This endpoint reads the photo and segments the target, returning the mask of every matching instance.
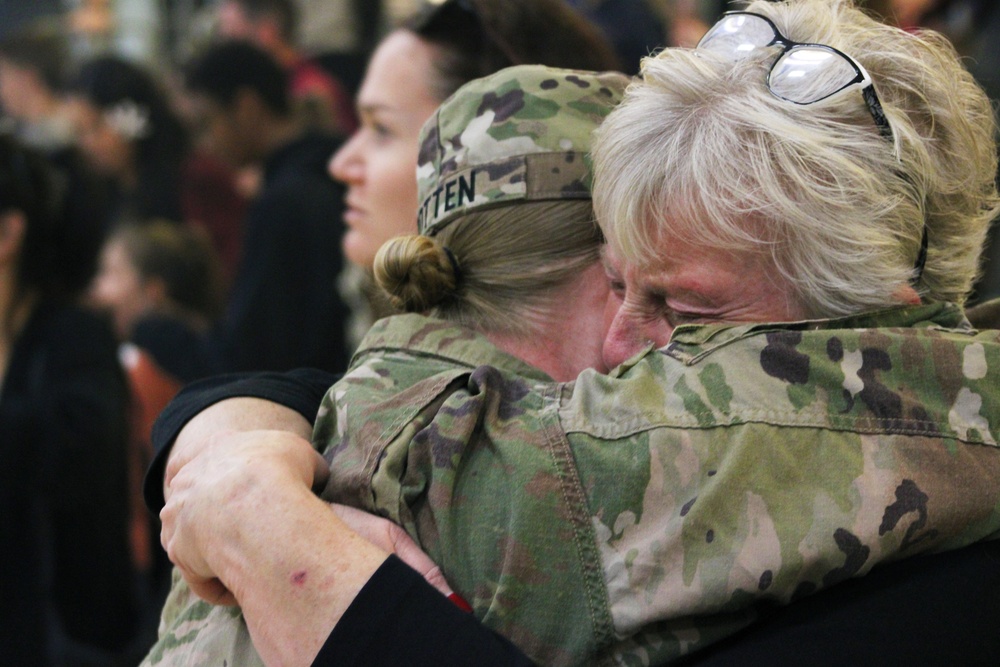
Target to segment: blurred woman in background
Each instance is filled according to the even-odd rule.
[[[0,433],[0,599],[0,663],[14,665],[106,665],[126,648],[136,632],[136,600],[127,537],[128,499],[126,473],[128,387],[116,359],[114,335],[100,319],[74,304],[94,271],[100,231],[93,226],[65,214],[65,178],[52,171],[41,156],[25,150],[8,137],[0,135]]]
[[[143,474],[152,457],[151,433],[154,420],[183,385],[208,373],[209,365],[202,337],[220,310],[219,265],[206,234],[200,229],[160,220],[120,226],[108,237],[101,252],[98,272],[88,292],[93,305],[108,312],[119,341],[119,360],[129,380],[131,433],[129,467],[131,514],[129,534],[134,563],[145,585],[150,614],[156,618],[169,585],[170,565],[158,539],[159,521],[143,507],[139,491]]]
[[[231,172],[193,146],[189,131],[154,77],[141,67],[116,56],[101,56],[83,64],[70,85],[70,96],[77,125],[79,144],[89,164],[98,172],[110,180],[115,193],[109,227],[117,223],[161,219],[201,226],[206,229],[221,260],[227,277],[232,275],[239,256],[241,224],[246,208],[246,198],[238,193]]]
[[[356,316],[352,334],[356,345],[374,320],[393,311],[369,278],[376,252],[386,239],[416,233],[417,187],[416,177],[419,129],[445,99],[465,83],[515,64],[535,64],[596,71],[619,70],[620,66],[612,48],[596,26],[580,16],[562,0],[448,0],[440,4],[428,3],[383,39],[371,57],[356,102],[361,126],[330,161],[330,175],[347,186],[345,222],[348,229],[342,242],[346,258],[355,266],[343,276],[341,291],[350,299]]]

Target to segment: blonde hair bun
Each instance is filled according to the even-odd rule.
[[[374,277],[377,284],[388,296],[394,307],[405,312],[424,312],[438,305],[454,295],[458,284],[457,265],[449,256],[447,250],[436,240],[427,236],[413,235],[394,238],[382,245],[374,260]]]

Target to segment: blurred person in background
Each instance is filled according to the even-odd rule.
[[[69,88],[70,102],[76,122],[80,149],[94,170],[110,180],[114,191],[113,207],[107,224],[109,229],[125,221],[161,219],[205,227],[224,266],[225,279],[230,279],[240,256],[242,240],[242,217],[246,208],[245,199],[236,191],[231,174],[193,148],[190,131],[178,115],[156,77],[141,66],[114,55],[104,55],[85,62],[74,75]]]
[[[111,200],[110,184],[91,169],[78,146],[76,129],[72,110],[64,95],[69,64],[65,38],[56,25],[46,22],[38,22],[9,33],[0,40],[0,105],[3,113],[12,124],[14,136],[25,146],[39,151],[68,178],[66,204],[77,219],[102,221],[108,219]]]
[[[466,82],[514,64],[536,64],[599,71],[617,70],[620,64],[611,46],[597,27],[576,13],[562,0],[447,0],[442,3],[426,3],[381,41],[371,57],[356,101],[361,126],[330,161],[330,175],[347,186],[343,253],[350,265],[340,280],[340,290],[352,305],[351,340],[355,347],[372,322],[393,310],[370,278],[375,254],[385,240],[416,231],[416,172],[419,130],[440,103]]]
[[[356,129],[357,123],[350,95],[344,85],[327,70],[303,53],[298,46],[299,11],[295,0],[220,0],[217,10],[218,31],[221,38],[249,40],[269,53],[288,71],[289,93],[297,114],[309,125],[343,136],[349,135]]]
[[[210,242],[202,230],[165,221],[125,224],[115,229],[102,248],[98,271],[89,289],[90,303],[109,314],[119,341],[119,359],[129,380],[131,437],[130,441],[129,476],[131,502],[130,537],[135,563],[145,585],[146,614],[153,628],[169,584],[170,565],[158,539],[159,523],[143,506],[140,493],[142,475],[152,458],[151,433],[154,420],[183,385],[209,373],[210,367],[204,353],[204,335],[218,315],[220,270]]]
[[[119,340],[131,341],[150,352],[159,365],[183,384],[204,375],[207,367],[191,347],[209,328],[219,313],[219,266],[210,243],[202,230],[177,225],[168,221],[155,220],[149,222],[125,224],[115,229],[105,242],[101,253],[99,269],[89,293],[94,304],[110,312]],[[177,343],[166,343],[173,338]]]
[[[130,374],[139,402],[141,436],[147,449],[153,421],[165,405],[183,385],[208,374],[211,368],[204,352],[204,336],[219,315],[220,292],[219,265],[209,241],[200,229],[175,225],[167,220],[121,225],[107,238],[101,253],[98,271],[89,290],[90,303],[109,314],[119,340],[123,343],[120,353],[123,364]]]
[[[161,218],[179,222],[184,219],[181,201],[182,173],[189,146],[187,131],[153,76],[140,66],[115,55],[106,55],[88,61],[81,66],[71,82],[69,91],[80,145],[92,168],[113,181],[117,197],[113,220]]]
[[[343,190],[326,175],[325,162],[342,144],[337,137],[304,126],[294,113],[288,93],[287,72],[269,53],[247,41],[235,40],[213,44],[186,67],[185,88],[208,148],[234,168],[257,167],[263,178],[242,222],[243,236],[241,257],[221,319],[209,334],[209,357],[216,372],[279,370],[310,366],[333,372],[343,371],[350,355],[343,329],[350,316],[336,289],[336,279],[343,265],[339,245],[342,234]]]
[[[12,665],[81,666],[104,667],[128,648],[137,631],[138,600],[128,542],[127,425],[128,388],[116,356],[114,336],[101,320],[75,304],[94,272],[100,230],[88,222],[66,215],[64,177],[49,167],[41,156],[24,149],[8,136],[0,135],[0,433],[0,572],[0,663]]]

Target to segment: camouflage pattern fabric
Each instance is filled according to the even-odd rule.
[[[397,316],[377,322],[354,359],[350,372],[329,391],[316,424],[315,443],[325,448],[334,475],[323,497],[380,513],[400,523],[442,567],[449,581],[487,625],[509,636],[540,664],[664,664],[730,634],[754,620],[750,605],[763,599],[785,603],[898,558],[945,550],[1000,536],[1000,388],[993,378],[1000,363],[1000,332],[974,332],[954,305],[927,305],[828,321],[734,326],[679,326],[669,346],[640,354],[606,377],[588,371],[574,382],[557,384],[469,330],[418,315]],[[243,664],[250,641],[241,617],[196,601],[174,614],[147,664]]]
[[[589,371],[571,384],[551,385],[520,375],[515,364],[477,365],[487,344],[470,332],[418,316],[391,318],[370,333],[349,374],[330,391],[315,436],[327,442],[333,476],[327,498],[381,512],[408,528],[485,623],[512,638],[541,664],[662,664],[731,633],[753,620],[750,604],[762,599],[784,602],[865,573],[878,563],[1000,536],[1000,451],[997,447],[1000,389],[988,374],[1000,364],[1000,333],[973,333],[955,307],[936,305],[831,321],[788,325],[698,326],[679,327],[667,349],[648,351],[606,377]],[[437,374],[427,368],[431,357],[441,360]]]
[[[512,67],[466,84],[444,102],[422,129],[417,173],[418,185],[418,227],[421,234],[432,235],[468,211],[528,200],[590,199],[592,172],[589,152],[592,132],[622,98],[629,77],[616,72],[598,73],[527,65]]]
[[[241,611],[238,607],[212,605],[198,598],[190,589],[180,575],[175,567],[172,574],[172,586],[164,605],[158,630],[158,640],[140,665],[205,666],[263,667],[263,662],[254,648]]]
[[[527,65],[509,68],[491,76],[468,83],[447,99],[423,128],[418,173],[421,206],[420,231],[430,235],[469,210],[524,200],[590,199],[591,172],[588,152],[591,133],[621,98],[630,79],[621,73],[599,73]],[[143,664],[213,664],[225,658],[231,664],[258,664],[239,610],[212,607],[193,598],[182,580],[176,581],[161,621],[161,638]],[[482,348],[477,337],[474,345],[483,362],[510,363],[521,376],[543,381],[549,378],[535,369],[504,354]]]
[[[368,334],[347,376],[331,390],[317,419],[315,441],[330,459],[333,476],[323,497],[381,513],[403,525],[437,562],[484,623],[509,636],[541,664],[662,664],[727,635],[753,620],[750,605],[761,598],[783,602],[868,571],[876,563],[927,551],[955,548],[1000,531],[1000,453],[996,446],[1000,391],[984,379],[1000,362],[1000,333],[975,335],[955,307],[937,305],[832,321],[780,325],[679,327],[667,349],[646,351],[606,378],[592,372],[561,385],[466,329],[414,315],[384,319]],[[502,72],[468,99],[458,93],[444,105],[454,114],[437,117],[426,127],[420,163],[421,232],[431,234],[470,209],[521,199],[587,197],[590,169],[583,151],[592,128],[625,84],[620,76],[539,73],[542,68]],[[178,581],[164,613],[161,637],[144,664],[259,664],[239,611],[196,601]],[[553,133],[555,119],[578,132]]]

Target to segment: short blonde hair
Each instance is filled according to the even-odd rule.
[[[709,52],[671,48],[642,61],[642,79],[631,86],[624,101],[599,128],[593,152],[595,164],[595,210],[608,241],[624,261],[646,265],[655,263],[664,235],[726,251],[769,253],[775,265],[775,280],[790,285],[795,299],[811,316],[830,317],[897,304],[896,292],[911,282],[925,226],[929,243],[925,269],[915,286],[925,299],[963,302],[978,271],[978,259],[989,223],[998,211],[993,113],[988,98],[961,64],[952,46],[936,32],[910,33],[874,21],[847,0],[792,0],[781,3],[756,1],[746,9],[770,17],[787,39],[831,45],[857,59],[870,74],[895,136],[892,144],[881,135],[858,90],[809,105],[796,105],[773,96],[763,83],[777,55],[773,49],[738,63]]]
[[[525,202],[469,213],[459,223],[447,226],[433,236],[413,235],[390,240],[381,247],[375,259],[374,272],[376,281],[397,308],[407,312],[421,312],[488,333],[522,336],[531,332],[551,308],[558,288],[568,284],[599,259],[602,236],[594,220],[590,201],[559,200],[538,202]]]

